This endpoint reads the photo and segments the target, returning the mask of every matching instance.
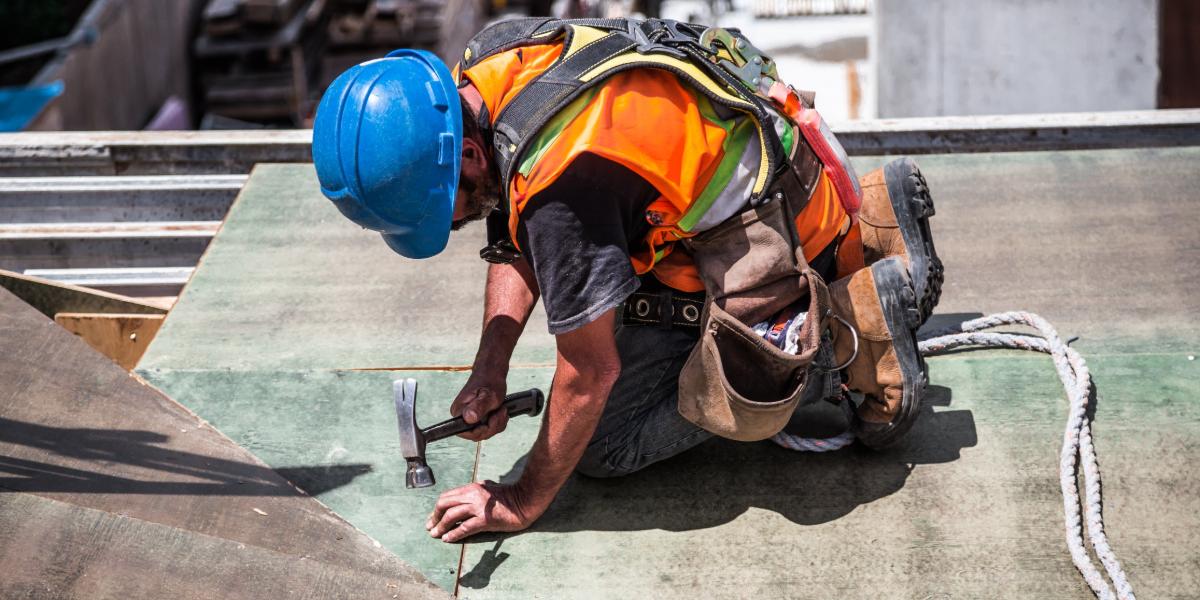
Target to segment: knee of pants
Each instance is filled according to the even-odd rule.
[[[634,472],[638,468],[628,468],[616,467],[611,464],[607,453],[605,440],[601,440],[589,446],[576,466],[575,471],[585,476],[593,478],[612,478],[624,476]]]

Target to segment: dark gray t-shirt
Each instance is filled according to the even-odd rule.
[[[641,244],[649,228],[645,215],[646,207],[660,195],[655,188],[637,174],[618,164],[592,154],[583,154],[573,162],[553,184],[529,200],[522,212],[517,233],[517,242],[533,269],[548,318],[548,332],[556,335],[574,330],[622,303],[640,285],[630,261],[630,247]]]

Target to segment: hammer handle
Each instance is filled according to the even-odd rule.
[[[506,410],[510,417],[526,414],[537,416],[543,409],[545,400],[542,391],[535,388],[506,396],[499,410]],[[485,423],[490,413],[478,423],[474,424],[466,423],[462,416],[455,417],[431,426],[422,430],[425,443],[428,443],[465,432]]]

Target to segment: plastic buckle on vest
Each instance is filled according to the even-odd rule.
[[[508,211],[503,208],[496,208],[485,218],[488,245],[480,250],[479,255],[485,261],[494,264],[510,264],[521,258],[522,254],[511,240],[508,228]]]
[[[489,246],[479,250],[480,258],[489,263],[496,264],[510,264],[521,258],[522,254],[513,246],[505,242],[500,242]]]
[[[667,54],[680,59],[687,59],[688,55],[682,50],[672,47],[672,44],[678,44],[687,43],[695,45],[697,37],[689,38],[678,30],[678,21],[651,19],[639,25],[632,26],[630,32],[636,42],[635,51],[641,54]]]

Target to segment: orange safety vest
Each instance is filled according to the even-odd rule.
[[[630,248],[632,265],[638,274],[650,273],[672,288],[688,292],[703,291],[703,285],[687,252],[676,252],[676,242],[700,232],[707,212],[734,208],[728,205],[718,209],[715,204],[736,196],[739,211],[747,199],[748,183],[765,175],[744,158],[763,151],[750,116],[721,114],[705,96],[697,93],[667,69],[635,68],[618,72],[576,99],[544,124],[534,140],[516,160],[519,165],[507,188],[510,215],[509,228],[515,244],[517,225],[528,200],[551,185],[581,153],[590,152],[626,167],[654,186],[661,195],[647,207],[646,214],[651,226],[641,248]],[[560,38],[494,53],[472,64],[459,75],[472,83],[479,92],[492,122],[525,88],[561,60],[565,42]],[[822,170],[810,200],[795,221],[806,259],[813,260],[853,222],[828,172]],[[795,124],[781,117],[784,143],[793,153],[803,141]]]

